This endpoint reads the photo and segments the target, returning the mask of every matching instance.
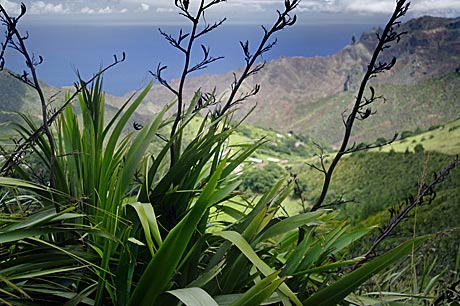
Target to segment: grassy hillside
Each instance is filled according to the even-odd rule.
[[[433,177],[433,173],[449,163],[455,154],[460,154],[460,119],[437,126],[431,126],[428,131],[400,139],[389,145],[383,147],[346,156],[341,161],[334,175],[327,201],[332,202],[341,197],[345,200],[352,200],[357,203],[344,206],[345,214],[353,218],[356,222],[377,216],[381,213],[385,215],[388,207],[398,204],[407,197],[416,193],[420,182],[429,182]],[[252,162],[248,161],[243,170],[254,179],[267,182],[260,182],[259,186],[264,184],[269,185],[290,172],[298,175],[307,202],[313,202],[320,193],[323,180],[323,175],[306,164],[318,162],[318,157],[312,157],[320,151],[312,139],[303,139],[294,133],[279,133],[244,124],[242,124],[231,138],[231,145],[236,145],[253,142],[264,137],[267,141],[253,156]],[[460,169],[455,169],[443,184],[438,187],[440,192],[446,192],[451,196],[441,198],[453,205],[459,205],[460,201],[455,197],[450,197],[456,192],[460,193]],[[300,200],[292,198],[288,204],[290,213],[301,209]],[[291,150],[295,143],[302,144],[295,150]],[[423,151],[413,150],[416,146],[423,147]],[[416,134],[414,132],[404,131],[404,135]],[[278,167],[265,166],[276,163]],[[326,147],[325,151],[332,151]]]
[[[405,131],[402,136],[411,135],[386,146],[345,156],[339,164],[333,178],[329,198],[331,202],[336,198],[342,196],[347,200],[355,200],[357,204],[346,205],[347,214],[358,220],[362,220],[404,200],[407,196],[415,194],[420,183],[429,182],[433,177],[433,173],[440,170],[452,160],[453,156],[460,153],[460,118],[445,124],[431,127],[428,131],[415,134],[415,132]],[[306,195],[310,200],[314,200],[320,192],[322,180],[322,174],[302,162],[298,167],[301,180],[305,186]],[[438,188],[444,190],[457,189],[460,193],[460,169],[454,169],[447,179]],[[318,162],[318,158],[313,158],[306,161],[314,164]],[[330,161],[326,160],[326,165]]]
[[[374,84],[377,94],[385,97],[386,101],[381,101],[375,104],[371,109],[377,113],[370,119],[356,124],[354,128],[354,140],[358,142],[367,141],[373,141],[379,137],[391,138],[394,134],[407,130],[414,130],[418,128],[425,130],[434,125],[440,124],[457,119],[460,115],[458,104],[460,96],[460,75],[453,72],[438,78],[427,80],[417,84]],[[303,113],[306,114],[296,120],[286,121],[290,123],[284,128],[295,130],[332,144],[337,144],[343,134],[343,126],[341,120],[341,114],[353,101],[356,91],[342,92],[319,100],[313,103],[306,102],[296,105],[295,113]]]
[[[0,71],[0,85],[2,90],[0,90],[0,122],[5,122],[15,117],[9,112],[16,111],[22,111],[37,115],[38,114],[39,107],[35,108],[32,107],[33,103],[31,102],[35,99],[34,91],[29,87],[19,81],[8,73],[8,71]]]
[[[12,76],[8,70],[0,71],[0,123],[5,123],[20,120],[14,113],[18,112],[26,114],[37,120],[37,122],[41,122],[42,118],[40,101],[37,92],[31,87]],[[74,88],[61,88],[50,86],[45,83],[41,83],[41,87],[48,103],[48,109],[50,113],[61,107],[65,100],[66,93],[73,93]],[[106,119],[107,121],[115,115],[118,110],[128,98],[122,98],[106,95],[105,100]],[[135,122],[143,124],[149,120],[151,116],[147,116],[141,113],[135,113],[131,119],[130,126],[124,131],[127,132],[133,131],[132,124]],[[10,134],[7,128],[0,129],[0,135],[9,137]],[[76,100],[72,102],[76,110],[77,115],[81,113],[79,109],[79,102]]]
[[[425,150],[438,152],[446,154],[456,154],[460,153],[460,118],[451,122],[445,124],[432,126],[429,131],[405,138],[377,150],[385,152],[393,151],[398,152],[404,152],[408,150],[413,153],[415,146],[422,145]]]
[[[292,132],[278,132],[271,129],[269,130],[243,123],[239,125],[230,138],[229,146],[235,148],[241,145],[250,144],[260,140],[264,141],[260,148],[254,153],[252,157],[262,162],[270,160],[278,160],[278,162],[284,161],[284,164],[296,164],[300,161],[315,156],[317,149],[317,144],[321,144],[323,147],[328,148],[325,144],[317,140]],[[202,122],[202,117],[198,116],[192,120],[188,130],[186,130],[184,138],[191,138],[194,134],[190,131],[196,131]],[[238,125],[235,121],[234,126]]]
[[[342,217],[349,217],[354,226],[373,225],[386,226],[390,220],[391,216],[389,210],[392,206],[397,209],[407,197],[416,194],[421,183],[429,183],[433,178],[433,173],[438,172],[452,160],[452,155],[443,154],[435,151],[427,151],[416,153],[403,150],[399,152],[391,151],[380,151],[364,152],[352,155],[343,159],[335,172],[326,203],[339,199],[353,202],[341,206]],[[438,234],[435,238],[425,245],[420,254],[429,261],[438,260],[434,271],[437,273],[446,272],[447,267],[455,267],[455,255],[460,247],[460,228],[458,227],[460,198],[460,167],[453,169],[445,181],[436,187],[436,197],[432,203],[425,203],[414,210],[409,215],[393,232],[390,238],[379,247],[379,251],[388,250],[402,242],[413,237],[428,234]],[[319,194],[323,177],[321,173],[307,166],[303,166],[299,175],[301,184],[304,190],[304,196],[312,203]],[[351,250],[354,256],[358,256],[368,249],[380,232],[376,230],[372,235],[363,240]],[[414,138],[424,137],[420,135]],[[456,148],[458,153],[458,144]]]
[[[357,220],[361,220],[400,202],[404,200],[407,196],[416,194],[420,182],[429,182],[433,177],[433,173],[441,169],[443,165],[447,165],[453,156],[433,152],[411,153],[399,153],[369,152],[355,154],[343,159],[339,165],[333,179],[328,200],[331,202],[338,197],[342,196],[347,200],[354,200],[357,204],[350,204],[345,207],[346,214]],[[305,165],[301,172],[301,179],[304,183],[308,198],[313,199],[319,196],[322,179],[321,173]],[[453,188],[460,188],[460,169],[455,169],[442,185],[438,186],[439,190],[445,190]]]

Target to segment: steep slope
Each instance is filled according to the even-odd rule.
[[[413,83],[429,79],[433,77],[438,77],[450,71],[454,71],[460,67],[460,18],[452,19],[427,16],[411,20],[401,26],[401,30],[409,33],[403,37],[400,42],[384,52],[382,59],[387,61],[393,57],[398,57],[398,65],[384,79],[387,81],[401,83]],[[362,35],[360,43],[370,50],[377,42],[376,34],[371,33]]]
[[[408,32],[397,45],[385,50],[381,60],[387,60],[395,56],[398,60],[393,70],[373,80],[377,93],[386,97],[386,103],[375,104],[376,116],[365,122],[361,122],[355,126],[353,142],[373,141],[378,137],[390,138],[395,132],[407,130],[426,129],[431,126],[453,120],[460,116],[458,105],[460,94],[460,18],[449,19],[424,16],[401,24],[400,31]],[[306,58],[298,57],[282,58],[268,62],[263,70],[248,80],[242,90],[247,92],[256,84],[262,85],[259,94],[241,105],[237,117],[243,116],[255,104],[259,105],[248,119],[247,123],[284,132],[292,131],[321,140],[331,145],[336,145],[343,135],[341,115],[353,101],[358,86],[377,40],[376,32],[382,29],[376,29],[371,33],[363,33],[357,42],[348,45],[334,56]],[[0,72],[0,111],[23,111],[39,118],[40,114],[40,107],[34,91],[4,72]],[[224,98],[233,79],[233,72],[221,75],[204,75],[190,78],[186,85],[186,97],[191,98],[195,90],[200,88],[204,91],[210,92],[215,88],[218,96]],[[147,118],[173,99],[171,93],[160,85],[155,85],[138,112]],[[47,97],[51,97],[58,92],[62,93],[54,98],[51,108],[59,106],[66,89],[56,88],[42,84]],[[119,98],[107,95],[106,100],[109,109],[116,110],[128,97]],[[0,118],[2,123],[12,117],[3,113]],[[178,84],[175,79],[172,84]]]
[[[355,125],[353,140],[357,142],[372,141],[379,137],[390,138],[396,133],[400,133],[406,130],[414,131],[418,128],[425,130],[434,125],[457,119],[460,115],[459,105],[460,101],[460,75],[454,72],[438,77],[410,84],[381,82],[373,85],[379,95],[383,95],[387,101],[380,100],[372,109],[376,111],[375,115],[368,120],[359,122]],[[342,138],[343,126],[339,115],[347,108],[349,101],[354,101],[355,91],[343,91],[325,98],[316,100],[311,103],[299,102],[293,112],[301,113],[304,109],[308,108],[310,112],[297,119],[289,120],[285,127],[290,130],[300,130],[314,138],[321,139],[331,144],[335,144]]]
[[[250,99],[240,106],[240,117],[257,102],[259,108],[248,118],[248,122],[263,127],[283,131],[293,130],[335,144],[342,137],[341,114],[353,100],[358,86],[377,40],[376,32],[382,29],[376,29],[371,33],[364,33],[356,43],[349,45],[333,56],[308,58],[295,57],[291,58],[281,58],[267,63],[264,69],[247,81],[243,91],[247,91],[256,84],[261,84],[261,90],[257,96]],[[425,129],[432,125],[455,119],[460,115],[460,111],[456,107],[459,95],[455,71],[460,71],[460,18],[448,19],[425,16],[402,24],[399,30],[408,33],[402,37],[401,42],[383,53],[382,61],[397,57],[398,61],[393,70],[373,80],[378,88],[378,94],[383,94],[387,99],[385,105],[376,108],[381,118],[370,120],[355,131],[355,141],[371,141],[381,135],[387,137],[396,131],[413,130],[418,126]],[[222,75],[206,75],[190,78],[187,84],[187,96],[190,98],[195,90],[200,88],[204,91],[211,91],[215,88],[218,95],[225,95],[233,79],[233,72]],[[164,87],[157,85],[152,90],[142,112],[156,112],[159,106],[171,101],[173,97]],[[396,123],[394,118],[409,118],[413,119],[398,119]],[[432,103],[434,99],[443,103]],[[173,86],[178,81],[172,81]]]
[[[39,98],[36,91],[31,87],[11,75],[10,71],[4,70],[0,72],[0,122],[6,122],[15,118],[14,112],[20,112],[28,114],[34,118],[41,121],[41,106]],[[72,93],[74,89],[54,87],[42,82],[41,87],[47,100],[50,113],[55,109],[59,108],[65,100],[65,96],[68,92]],[[106,95],[107,109],[110,114],[114,114],[126,99],[123,98]]]
[[[39,116],[39,104],[35,109],[32,102],[37,97],[32,88],[19,81],[8,73],[8,71],[0,71],[0,122],[5,122],[13,118],[13,116],[10,112],[18,111],[22,110],[29,113],[33,116]]]

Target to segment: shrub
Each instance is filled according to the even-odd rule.
[[[248,166],[241,177],[242,182],[241,187],[254,193],[262,194],[267,192],[281,179],[287,174],[285,170],[280,165],[270,162],[264,165],[260,165]]]
[[[410,131],[402,131],[400,135],[400,139],[404,139],[415,135],[414,132]]]
[[[422,144],[417,144],[414,148],[415,155],[416,154],[420,154],[424,152],[424,148]]]

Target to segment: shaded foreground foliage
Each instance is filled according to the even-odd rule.
[[[191,48],[195,39],[218,27],[224,21],[205,25],[201,32],[197,27],[208,8],[223,1],[215,0],[207,3],[202,0],[196,16],[190,13],[188,1],[176,1],[176,6],[192,24],[192,31],[177,38],[164,34],[169,42],[184,53],[186,59],[179,89],[172,88],[160,75],[164,67],[159,66],[154,76],[178,97],[147,123],[127,135],[123,133],[136,109],[151,88],[151,83],[142,91],[128,100],[114,117],[106,121],[101,77],[98,73],[89,83],[79,79],[74,96],[69,94],[62,108],[50,116],[44,114],[41,127],[26,115],[22,115],[24,122],[13,124],[20,140],[12,151],[3,146],[4,175],[0,179],[2,188],[0,230],[0,302],[9,305],[174,305],[181,303],[188,305],[257,305],[262,303],[277,305],[334,305],[363,299],[354,293],[370,278],[409,254],[430,236],[413,238],[376,257],[348,257],[347,250],[372,230],[372,226],[353,229],[338,217],[338,212],[324,208],[321,197],[312,209],[292,216],[282,211],[281,204],[294,190],[294,182],[285,178],[281,179],[254,201],[239,201],[237,189],[241,182],[235,171],[264,141],[237,146],[229,150],[229,138],[239,125],[231,122],[233,107],[258,91],[257,87],[247,93],[237,94],[245,78],[261,70],[264,64],[255,64],[257,58],[275,45],[268,41],[273,33],[296,23],[290,14],[300,2],[287,0],[273,27],[265,30],[262,42],[252,54],[247,41],[241,43],[247,65],[240,78],[235,77],[230,98],[220,104],[213,93],[197,92],[188,104],[183,100],[182,87],[188,74],[215,61],[203,45],[204,59],[195,66],[190,63]],[[376,53],[383,51],[390,35],[400,40],[393,28],[409,6],[405,1],[399,1]],[[350,134],[354,119],[370,115],[366,108],[376,97],[363,98],[362,94],[346,124],[346,135]],[[4,24],[8,25],[9,44],[23,40],[14,27],[25,11],[24,6],[22,14],[12,20],[2,8]],[[191,140],[183,141],[183,133],[197,117],[202,121]],[[45,170],[42,174],[22,161],[32,156],[39,159]],[[371,75],[390,68],[395,63],[380,63],[368,71]],[[333,169],[327,172],[323,167],[326,180],[323,190],[328,188]],[[81,118],[71,103],[73,96],[78,98]],[[26,73],[18,77],[38,90],[38,83],[30,83]],[[344,154],[357,151],[353,148],[340,150],[337,160]],[[31,62],[29,67],[33,72],[38,62]],[[176,113],[171,117],[167,111],[176,107]],[[200,112],[208,111],[208,116],[200,117]]]

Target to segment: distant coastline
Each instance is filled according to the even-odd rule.
[[[151,77],[148,71],[155,69],[160,62],[169,67],[165,72],[165,78],[173,79],[179,76],[182,59],[179,53],[162,38],[155,26],[99,26],[72,25],[56,26],[36,25],[27,29],[30,34],[28,49],[35,54],[43,56],[45,60],[38,70],[40,79],[53,86],[70,86],[76,79],[76,69],[85,77],[90,76],[102,65],[110,64],[114,55],[126,52],[127,60],[106,74],[104,78],[105,90],[110,94],[121,96],[127,92],[140,88]],[[300,56],[304,57],[325,56],[334,54],[352,41],[352,36],[359,38],[362,32],[368,32],[377,25],[363,24],[347,24],[343,25],[297,25],[279,34],[277,45],[263,59],[268,61],[282,57]],[[239,40],[248,40],[254,47],[261,36],[261,27],[253,25],[227,25],[211,33],[202,42],[210,46],[212,55],[226,58],[211,65],[201,73],[214,74],[222,74],[243,66],[243,58],[239,45]],[[17,71],[22,71],[22,59],[10,52],[7,68]],[[162,29],[172,34],[178,33],[180,26],[164,26]],[[201,50],[197,49],[197,59],[201,54]]]

